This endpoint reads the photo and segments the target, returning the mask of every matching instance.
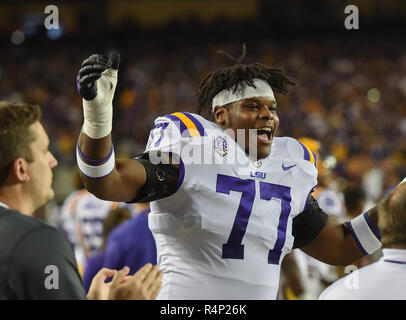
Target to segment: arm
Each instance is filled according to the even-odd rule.
[[[113,111],[112,102],[117,82],[119,62],[119,53],[112,52],[108,58],[102,55],[95,54],[85,60],[82,64],[77,79],[78,91],[83,98],[84,124],[78,142],[77,155],[81,179],[87,189],[99,198],[118,202],[127,201],[135,198],[138,192],[146,182],[146,172],[143,165],[135,161],[129,159],[115,160],[112,145],[111,134]],[[100,168],[106,165],[106,169],[95,175],[89,174],[87,170],[82,170],[86,165]]]
[[[376,207],[363,214],[358,216],[350,221],[340,224],[335,217],[326,215],[319,207],[316,200],[311,196],[304,211],[293,219],[293,228],[292,232],[295,238],[294,248],[301,248],[304,252],[317,259],[328,264],[345,266],[366,255],[371,254],[380,248],[381,244],[379,240],[381,236],[378,227],[378,211]],[[406,182],[405,178],[397,187]]]
[[[78,75],[78,90],[83,98],[84,120],[84,125],[79,137],[77,148],[77,160],[80,171],[80,175],[86,189],[101,199],[120,202],[148,202],[169,196],[176,191],[179,174],[179,167],[172,163],[172,156],[159,152],[158,164],[152,164],[149,160],[148,154],[143,155],[135,160],[127,159],[115,159],[111,138],[112,118],[113,110],[112,101],[117,81],[117,71],[119,63],[119,57],[117,53],[111,53],[109,59],[100,55],[93,55],[84,61]]]
[[[326,225],[311,243],[301,248],[304,252],[318,260],[331,265],[340,265],[344,266],[350,264],[363,256],[363,254],[357,245],[351,233],[350,232],[346,223],[340,224],[336,218],[330,215]]]
[[[330,215],[327,216],[318,206],[316,200],[312,199],[313,203],[312,208],[313,219],[320,219],[314,217],[323,216],[326,222],[317,235],[309,242],[299,248],[314,258],[331,265],[340,265],[344,266],[352,263],[365,255],[365,253],[360,248],[359,239],[356,239],[350,224],[354,224],[354,219],[350,222],[340,223],[334,216]],[[378,217],[376,208],[372,208],[367,214],[371,221],[376,225]],[[307,228],[302,223],[301,228]],[[305,215],[310,213],[305,211]],[[375,237],[380,235],[374,234]],[[310,220],[308,223],[312,223]]]
[[[82,173],[79,174],[87,190],[99,198],[105,200],[121,202],[126,202],[134,199],[145,184],[147,180],[147,174],[143,165],[137,161],[130,159],[116,159],[114,169],[107,177],[95,179],[87,177]],[[94,159],[104,159],[109,153],[111,149],[111,135],[101,139],[94,139],[90,138],[82,131],[79,137],[78,145],[87,158]],[[91,165],[90,161],[82,160],[86,163]]]

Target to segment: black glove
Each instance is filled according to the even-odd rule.
[[[104,55],[99,54],[95,54],[84,60],[79,71],[76,79],[77,83],[77,88],[80,95],[86,100],[92,100],[96,97],[97,93],[97,88],[96,81],[101,77],[103,72],[107,69],[111,68],[116,70],[119,68],[120,54],[114,51],[110,53],[108,58]]]

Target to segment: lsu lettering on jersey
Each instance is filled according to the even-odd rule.
[[[310,193],[317,183],[317,172],[315,156],[309,149],[294,139],[286,137],[274,138],[269,157],[256,161],[251,161],[237,142],[218,125],[195,114],[180,112],[155,119],[155,126],[151,132],[146,151],[153,155],[158,151],[180,155],[180,174],[177,191],[171,196],[151,203],[151,212],[149,216],[149,226],[156,240],[159,267],[164,271],[163,286],[157,299],[276,299],[279,283],[280,265],[284,255],[291,251],[294,240],[292,233],[292,219],[303,211]]]

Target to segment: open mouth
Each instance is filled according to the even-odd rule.
[[[257,131],[257,136],[258,140],[264,143],[270,143],[271,141],[273,130],[273,128],[269,127],[261,127],[256,129]]]

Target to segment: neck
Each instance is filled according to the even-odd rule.
[[[139,212],[145,210],[150,209],[149,203],[136,203],[136,207],[135,207],[137,212]]]
[[[31,215],[36,209],[31,202],[27,200],[31,198],[25,196],[21,186],[17,185],[12,186],[4,186],[0,188],[0,201],[7,205],[11,209],[17,210],[21,213],[27,215]]]

